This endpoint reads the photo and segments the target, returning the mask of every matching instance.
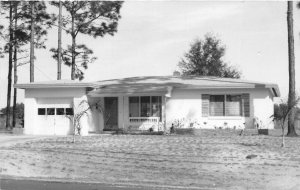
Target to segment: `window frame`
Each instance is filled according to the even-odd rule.
[[[37,110],[37,115],[40,116],[67,116],[74,115],[74,109],[71,107],[38,107]],[[54,114],[48,114],[48,110],[51,110],[49,109],[54,109]],[[58,113],[57,110],[58,109],[63,109],[63,114],[56,114]],[[44,114],[39,114],[39,110],[44,110]],[[67,114],[67,109],[69,110],[73,110],[71,112],[71,114]]]
[[[243,106],[243,104],[242,93],[231,93],[229,94],[210,94],[209,97],[209,117],[214,118],[225,118],[223,117],[230,118],[239,118],[244,116],[243,109],[244,111]],[[226,112],[226,108],[227,96],[240,96],[240,115],[233,116],[231,115],[227,115]],[[223,115],[221,116],[215,116],[211,115],[210,98],[210,96],[222,96],[224,97],[223,108]]]
[[[37,108],[37,115],[40,116],[46,116],[47,115],[47,111],[45,110],[48,108],[44,108],[41,107]],[[44,112],[44,114],[40,114],[40,112],[38,111],[43,110]]]
[[[142,95],[140,96],[129,96],[128,99],[128,115],[129,119],[131,117],[158,117],[156,116],[151,116],[153,115],[152,104],[152,97],[158,97],[159,101],[157,102],[160,103],[160,117],[159,115],[160,121],[162,121],[162,117],[163,113],[162,115],[163,105],[163,97],[159,95],[152,95],[148,96]],[[150,99],[150,116],[141,116],[141,97],[149,97]],[[130,98],[133,97],[138,97],[138,106],[139,104],[138,116],[130,116],[131,112],[130,114]]]

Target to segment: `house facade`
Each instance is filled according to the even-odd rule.
[[[212,128],[233,128],[237,129],[258,127],[265,128],[274,128],[273,123],[270,117],[273,113],[273,98],[281,96],[277,84],[263,83],[234,79],[211,77],[152,76],[154,77],[136,77],[85,83],[73,81],[59,81],[39,82],[15,85],[15,88],[25,89],[24,133],[40,135],[67,135],[73,133],[73,127],[69,119],[83,110],[87,110],[80,121],[82,127],[81,134],[86,135],[90,133],[99,133],[121,129],[128,130],[147,130],[151,128],[155,131],[166,130],[172,126],[179,127]]]

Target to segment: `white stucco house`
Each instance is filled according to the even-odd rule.
[[[86,100],[90,105],[98,105],[91,108],[85,116],[81,119],[82,131],[82,135],[86,135],[90,133],[100,133],[104,131],[123,129],[146,130],[151,127],[155,130],[167,129],[173,125],[179,123],[183,127],[210,128],[254,128],[256,123],[259,122],[261,127],[268,128],[273,128],[273,124],[270,117],[273,113],[273,98],[281,96],[277,84],[264,83],[235,79],[211,77],[190,77],[168,76],[152,76],[148,77],[137,77],[90,82],[66,81],[66,80],[17,84],[13,87],[25,90],[25,121],[24,134],[63,135],[72,134],[72,127],[70,121],[67,116],[77,112],[76,107],[82,100]],[[101,109],[97,108],[99,105]]]

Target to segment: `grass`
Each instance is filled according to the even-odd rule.
[[[71,143],[73,137],[56,137],[38,141],[34,141],[0,149],[0,163],[2,163],[2,175],[81,180],[93,182],[135,184],[160,187],[165,186],[170,187],[236,189],[285,189],[285,187],[300,187],[299,179],[300,173],[300,138],[286,138],[286,148],[280,148],[281,140],[279,136],[251,135],[239,136],[236,132],[228,130],[201,130],[195,135],[175,135],[165,136],[143,135],[105,135],[85,137],[80,138],[75,144]],[[257,155],[251,159],[247,159],[247,155]],[[10,164],[15,163],[13,168]]]

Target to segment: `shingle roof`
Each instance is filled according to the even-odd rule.
[[[178,76],[143,76],[139,77],[134,77],[117,79],[105,80],[94,82],[81,82],[68,80],[54,81],[39,82],[23,84],[18,84],[14,86],[17,88],[43,88],[76,87],[91,87],[102,91],[106,93],[113,92],[117,89],[119,90],[124,89],[130,90],[131,89],[141,88],[145,89],[151,86],[162,87],[171,86],[174,88],[199,89],[216,88],[269,88],[273,92],[274,96],[280,96],[280,92],[277,84],[257,82],[258,81],[251,81],[238,79],[211,77],[187,76],[186,77]]]

